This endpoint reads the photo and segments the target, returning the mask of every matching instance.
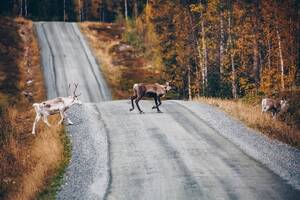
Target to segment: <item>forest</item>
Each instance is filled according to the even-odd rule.
[[[1,15],[22,16],[33,20],[80,21],[93,21],[125,23],[129,28],[126,32],[127,42],[141,49],[148,60],[161,69],[162,78],[166,80],[173,80],[178,90],[178,98],[191,98],[197,96],[206,96],[230,98],[236,98],[255,95],[270,95],[283,91],[289,91],[297,89],[300,84],[300,22],[299,18],[300,12],[300,3],[296,0],[251,0],[239,1],[233,0],[112,0],[7,0],[1,2]]]

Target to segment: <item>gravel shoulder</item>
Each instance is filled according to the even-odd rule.
[[[248,155],[262,163],[285,180],[295,188],[300,190],[300,150],[275,140],[269,138],[259,132],[247,127],[241,122],[229,116],[229,115],[217,108],[206,104],[189,102],[173,101],[176,103],[187,106],[206,123],[217,131],[221,135],[229,140]]]
[[[64,178],[64,183],[61,187],[57,195],[57,199],[102,199],[105,197],[107,188],[110,180],[109,173],[109,165],[108,142],[107,133],[104,121],[102,120],[101,115],[97,110],[95,104],[86,104],[74,107],[68,112],[74,124],[73,126],[68,126],[69,136],[72,142],[72,157],[69,165],[67,168]]]

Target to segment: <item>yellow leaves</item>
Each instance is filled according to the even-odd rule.
[[[191,4],[190,6],[190,10],[193,12],[198,13],[202,13],[204,10],[204,6],[201,4]]]

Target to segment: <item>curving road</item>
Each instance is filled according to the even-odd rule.
[[[70,110],[70,115],[75,125],[69,127],[73,147],[71,163],[66,172],[63,185],[57,195],[57,199],[107,199],[111,200],[134,199],[269,199],[297,199],[300,195],[300,151],[296,149],[269,139],[246,127],[239,122],[229,117],[218,109],[202,104],[180,101],[165,101],[161,108],[164,113],[160,114],[151,109],[153,102],[149,101],[142,101],[141,105],[146,113],[141,115],[134,111],[129,113],[130,102],[126,100],[116,101],[105,101],[111,98],[110,93],[92,55],[76,25],[72,23],[35,23],[41,46],[44,70],[49,98],[58,95],[65,95],[68,82],[76,81],[80,83],[84,105],[75,107]]]

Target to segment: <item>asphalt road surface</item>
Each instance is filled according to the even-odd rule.
[[[90,49],[88,47],[86,42],[75,23],[47,22],[49,23],[41,22],[35,23],[41,48],[42,61],[47,90],[48,99],[58,96],[67,96],[68,83],[79,83],[78,92],[82,93],[80,99],[86,102],[98,102],[112,99],[111,95],[100,71],[95,59],[91,53]]]
[[[147,199],[151,200],[166,199],[269,199],[300,199],[300,151],[296,149],[269,139],[252,130],[213,107],[198,103],[179,101],[164,101],[161,107],[162,113],[157,113],[151,109],[153,101],[141,101],[141,106],[145,113],[140,115],[137,111],[129,112],[130,104],[129,100],[109,101],[111,97],[110,92],[87,45],[76,24],[55,22],[47,23],[39,22],[36,26],[42,52],[42,58],[48,94],[49,98],[60,95],[66,95],[68,82],[76,82],[80,84],[79,91],[82,92],[81,100],[85,102],[82,106],[73,106],[69,112],[74,125],[68,127],[72,143],[72,158],[64,178],[64,182],[57,195],[57,199],[99,199],[120,200]]]

